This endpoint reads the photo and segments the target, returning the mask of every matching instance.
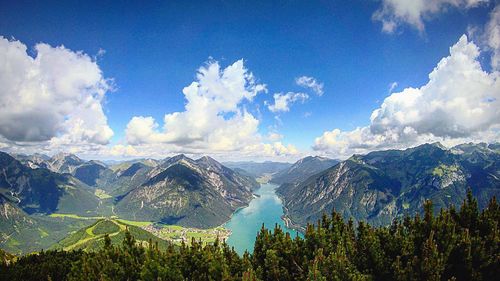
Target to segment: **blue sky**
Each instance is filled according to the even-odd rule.
[[[300,153],[286,154],[283,159],[292,159],[307,153],[323,153],[339,157],[357,150],[340,152],[316,145],[314,150],[315,139],[334,129],[346,132],[370,125],[370,115],[388,98],[391,83],[396,82],[393,92],[399,92],[408,87],[418,88],[429,82],[428,76],[441,59],[450,55],[450,47],[457,43],[463,34],[468,34],[482,52],[477,59],[486,73],[495,73],[490,58],[494,51],[485,39],[488,27],[496,2],[466,0],[462,5],[449,5],[445,3],[435,12],[421,11],[423,30],[403,16],[387,15],[385,19],[396,18],[397,28],[391,32],[382,31],[382,20],[374,18],[374,14],[384,8],[384,1],[125,1],[121,2],[109,1],[0,1],[0,35],[11,41],[17,40],[27,46],[29,56],[36,57],[35,44],[45,43],[53,47],[62,45],[73,52],[81,51],[94,59],[104,78],[112,78],[114,90],[106,93],[100,103],[113,134],[107,147],[119,144],[128,145],[126,131],[127,125],[134,116],[151,116],[162,127],[164,114],[185,111],[186,100],[181,90],[196,80],[196,72],[201,67],[216,61],[224,68],[243,58],[245,68],[255,76],[257,83],[266,84],[267,93],[259,93],[250,101],[242,101],[239,105],[259,120],[258,131],[264,142],[273,142],[264,139],[271,131],[283,136],[279,141],[285,145],[292,144]],[[272,112],[267,107],[273,100],[273,93],[307,93],[308,100],[291,104],[288,112]],[[296,85],[295,78],[308,75],[324,85],[324,95],[318,96],[312,90]],[[19,141],[5,136],[4,145],[8,150],[21,147]],[[42,147],[48,152],[65,149],[52,145]],[[22,147],[40,148],[40,140],[33,147],[29,141],[23,143]],[[496,99],[495,87],[489,93]],[[279,159],[279,153],[268,158]],[[58,130],[57,136],[65,134]]]

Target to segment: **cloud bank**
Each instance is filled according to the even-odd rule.
[[[102,76],[102,72],[96,62],[90,57],[84,53],[71,51],[63,46],[55,47],[41,43],[34,46],[35,57],[28,55],[26,45],[16,40],[9,40],[0,36],[0,141],[10,144],[21,144],[25,146],[54,147],[80,145],[103,145],[109,143],[113,133],[107,122],[102,106],[106,93],[111,90],[110,82]]]
[[[315,139],[313,149],[338,157],[346,157],[354,153],[365,153],[372,150],[392,148],[401,148],[420,144],[426,142],[440,141],[446,144],[451,144],[469,141],[498,141],[500,134],[500,74],[497,70],[490,73],[483,70],[478,59],[481,49],[463,35],[455,45],[450,48],[450,55],[442,59],[429,75],[429,81],[424,85],[418,88],[407,88],[400,92],[394,93],[387,97],[379,108],[372,112],[369,126],[358,128],[352,131],[342,131],[338,129],[327,131],[321,136]]]
[[[165,114],[162,127],[152,117],[136,116],[131,119],[126,128],[126,138],[128,145],[133,146],[136,151],[148,151],[152,154],[156,151],[164,151],[200,154],[208,153],[213,154],[236,152],[241,155],[254,153],[258,155],[269,156],[276,156],[296,154],[297,150],[292,146],[285,146],[279,142],[265,143],[258,132],[259,120],[245,109],[245,104],[252,102],[253,98],[259,94],[267,92],[266,85],[257,82],[252,73],[245,68],[243,60],[239,60],[223,69],[217,61],[211,61],[198,69],[195,81],[183,89],[183,94],[187,102],[184,111]]]
[[[490,19],[486,26],[484,34],[486,38],[486,42],[489,49],[492,53],[491,60],[491,65],[493,69],[499,71],[500,69],[500,5],[497,5],[490,15]]]
[[[258,131],[260,121],[246,109],[257,95],[267,92],[266,85],[257,82],[252,73],[245,68],[243,60],[237,61],[223,69],[217,61],[211,61],[197,70],[196,80],[182,90],[186,103],[184,111],[165,114],[162,126],[150,116],[133,116],[127,125],[124,139],[113,145],[109,145],[114,132],[108,125],[103,106],[107,93],[112,91],[112,82],[104,77],[95,59],[82,52],[75,52],[62,46],[54,47],[43,43],[35,44],[33,57],[29,55],[27,46],[16,40],[10,40],[0,37],[0,148],[17,153],[45,152],[50,154],[63,151],[104,158],[109,157],[162,157],[176,153],[207,154],[237,158],[251,156],[264,158],[295,155],[299,153],[293,145],[285,145],[278,138],[269,139],[260,135]]]
[[[372,16],[373,19],[382,23],[382,31],[388,33],[392,33],[396,31],[398,27],[406,23],[421,32],[425,31],[425,26],[424,21],[428,20],[434,16],[445,12],[451,8],[465,10],[476,7],[489,2],[489,0],[382,0],[382,5]]]

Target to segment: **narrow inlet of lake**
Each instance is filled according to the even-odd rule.
[[[282,203],[281,199],[276,195],[275,191],[278,186],[274,184],[267,183],[262,185],[255,193],[260,196],[253,199],[247,207],[240,209],[234,213],[231,219],[223,226],[232,231],[231,235],[226,241],[230,247],[234,247],[237,253],[241,255],[247,250],[252,253],[256,236],[264,223],[265,227],[272,230],[277,223],[285,232],[289,232],[293,239],[297,234],[302,237],[302,234],[292,229],[287,228],[281,218],[283,214]]]

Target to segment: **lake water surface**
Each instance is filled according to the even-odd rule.
[[[274,229],[276,222],[284,231],[289,232],[292,238],[296,236],[298,232],[292,229],[287,228],[281,218],[283,214],[282,203],[281,199],[276,195],[275,190],[278,186],[274,184],[266,183],[268,184],[261,184],[261,188],[254,193],[260,196],[251,201],[248,207],[242,208],[235,212],[230,220],[224,226],[232,231],[231,235],[226,241],[229,246],[233,246],[240,255],[246,250],[252,253],[256,235],[260,230],[263,223],[269,229]],[[303,235],[299,233],[300,237]]]

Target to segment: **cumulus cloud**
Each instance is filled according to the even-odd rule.
[[[153,117],[141,116],[136,116],[131,119],[126,128],[126,139],[129,146],[133,146],[136,151],[140,151],[148,155],[153,155],[159,152],[168,153],[209,154],[214,155],[237,152],[240,156],[249,153],[253,153],[263,156],[271,156],[289,155],[298,152],[293,146],[285,146],[279,142],[267,143],[263,142],[265,138],[258,133],[259,120],[245,109],[245,102],[250,103],[257,94],[267,92],[266,85],[257,82],[252,73],[245,68],[243,60],[239,60],[223,69],[217,61],[211,61],[198,69],[196,80],[182,90],[187,103],[184,111],[165,114],[162,127]],[[127,153],[124,147],[118,147],[117,151]],[[272,141],[276,140],[275,135]]]
[[[282,139],[283,139],[283,135],[280,134],[275,132],[271,132],[267,135],[267,139],[270,141],[278,141]]]
[[[280,141],[275,141],[267,140],[270,142],[256,142],[232,151],[216,150],[201,148],[187,148],[180,145],[164,143],[153,143],[136,145],[122,144],[118,144],[113,146],[100,149],[97,156],[98,158],[107,159],[111,156],[115,158],[135,158],[139,157],[154,158],[158,159],[183,153],[191,157],[196,158],[205,155],[209,155],[221,161],[238,161],[246,159],[258,161],[263,160],[278,159],[281,161],[295,161],[303,155],[293,144],[285,144]]]
[[[222,70],[218,62],[213,61],[198,69],[196,80],[182,90],[187,102],[184,112],[176,112],[165,115],[163,128],[151,117],[134,116],[127,126],[126,137],[128,143],[134,145],[152,143],[167,143],[193,149],[230,150],[238,149],[248,143],[255,140],[259,122],[253,115],[246,111],[242,105],[243,101],[250,101],[259,93],[266,91],[266,86],[255,81],[253,74],[244,67],[243,60],[240,60]]]
[[[102,104],[106,94],[111,88],[109,81],[104,78],[100,69],[95,60],[83,53],[71,51],[63,46],[55,47],[42,43],[34,46],[35,56],[31,57],[27,52],[27,47],[19,41],[6,39],[0,36],[0,138],[10,146],[21,143],[27,145],[52,146],[78,144],[101,145],[107,144],[114,133],[107,123],[107,119],[103,111]]]
[[[418,31],[423,32],[425,28],[424,21],[429,20],[431,17],[444,12],[449,8],[453,8],[466,10],[480,5],[489,2],[489,0],[382,0],[382,6],[372,15],[373,19],[382,22],[382,31],[388,33],[393,33],[401,24],[407,24],[417,29]]]
[[[319,96],[322,96],[324,92],[323,90],[324,84],[317,81],[314,77],[302,76],[295,79],[296,84],[302,87],[311,89],[313,91]]]
[[[371,150],[387,148],[402,148],[426,142],[439,141],[450,144],[468,141],[494,141],[500,138],[500,73],[496,71],[489,73],[483,70],[478,59],[481,50],[464,35],[450,49],[450,55],[442,59],[429,75],[429,81],[419,88],[407,88],[400,92],[394,93],[385,99],[382,105],[371,114],[369,126],[358,128],[352,131],[343,131],[336,129],[326,132],[315,140],[314,149],[338,156],[348,156],[353,153],[364,153]]]
[[[299,101],[303,102],[309,98],[308,94],[303,93],[299,93],[289,92],[285,94],[283,93],[275,93],[273,96],[274,100],[274,104],[266,103],[268,107],[269,110],[276,113],[277,112],[287,112],[290,110],[290,106],[294,103],[298,101]]]
[[[491,60],[491,65],[494,70],[500,70],[500,5],[497,5],[490,15],[490,19],[486,26],[485,33],[487,44],[492,53]]]
[[[292,144],[285,145],[281,142],[277,142],[269,143],[262,143],[248,146],[244,148],[243,154],[250,155],[257,153],[260,156],[289,156],[298,155],[299,153],[298,149]]]
[[[141,156],[141,155],[133,146],[129,145],[118,144],[111,147],[107,150],[105,154],[113,156],[127,156],[132,157]]]

